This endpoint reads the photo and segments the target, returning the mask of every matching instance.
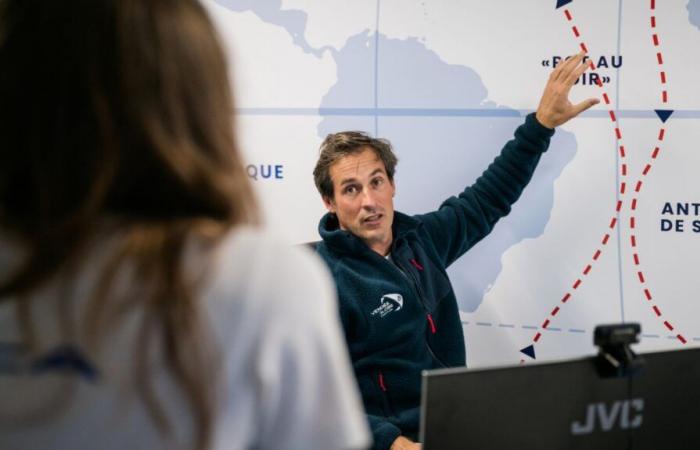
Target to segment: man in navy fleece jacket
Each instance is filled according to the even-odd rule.
[[[372,138],[362,132],[344,132],[329,135],[324,141],[314,173],[315,183],[329,212],[320,220],[319,229],[322,240],[316,250],[328,265],[336,281],[340,302],[340,314],[355,373],[374,438],[374,449],[413,449],[421,447],[415,441],[419,425],[420,375],[422,370],[465,365],[464,339],[456,299],[446,272],[449,265],[490,232],[497,221],[508,213],[530,179],[556,127],[597,103],[598,99],[589,99],[574,106],[568,99],[569,90],[587,67],[582,53],[560,64],[551,74],[536,112],[529,115],[499,155],[476,182],[457,196],[447,199],[437,211],[409,217],[393,209],[394,184],[393,179],[397,160],[388,141]]]

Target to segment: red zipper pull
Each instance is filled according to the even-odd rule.
[[[435,334],[437,330],[433,319],[431,314],[427,314],[427,318],[430,325],[431,330],[432,334]]]
[[[384,392],[388,391],[387,390],[386,385],[385,387],[383,375],[381,372],[378,374],[378,378],[380,389]]]
[[[411,259],[410,261],[418,270],[423,271],[424,269],[422,265],[418,263],[416,259]]]

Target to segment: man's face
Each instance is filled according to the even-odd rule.
[[[329,211],[336,214],[341,229],[349,231],[360,238],[373,250],[383,255],[387,253],[392,241],[393,201],[395,190],[394,184],[389,180],[384,164],[371,148],[364,148],[361,152],[343,157],[332,165],[329,170],[334,189],[334,199],[324,198],[324,203]]]

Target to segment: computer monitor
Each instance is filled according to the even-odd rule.
[[[425,450],[473,449],[483,450],[604,449],[672,450],[677,449],[700,449],[700,348],[642,354],[645,363],[639,372],[629,377],[600,378],[594,357],[570,361],[489,369],[443,369],[424,372],[420,436]]]

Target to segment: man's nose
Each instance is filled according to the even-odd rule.
[[[365,188],[362,192],[362,207],[366,209],[374,209],[377,205],[375,194],[371,189]]]

